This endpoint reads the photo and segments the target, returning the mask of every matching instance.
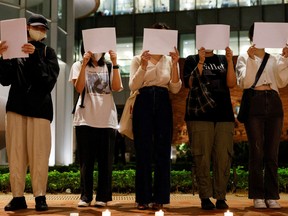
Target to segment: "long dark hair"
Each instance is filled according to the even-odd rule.
[[[250,27],[248,34],[248,36],[251,42],[253,41],[254,31],[254,22]]]
[[[101,58],[97,61],[99,67],[100,65],[100,67],[104,66],[105,62],[105,53],[102,53],[102,54]],[[82,40],[81,47],[81,54],[83,58],[85,52],[84,48],[84,44]],[[92,58],[90,58],[87,64],[89,65],[87,66],[94,67],[93,63]]]
[[[167,24],[159,22],[158,23],[154,23],[151,27],[151,28],[158,29],[170,29],[170,28]]]

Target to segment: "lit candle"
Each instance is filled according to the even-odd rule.
[[[224,213],[224,216],[233,216],[233,213],[228,210],[226,210],[228,211]]]
[[[102,216],[111,216],[111,212],[107,209],[105,209],[107,210],[102,212]]]
[[[155,212],[155,216],[164,216],[164,212],[162,210],[158,210],[160,211]]]

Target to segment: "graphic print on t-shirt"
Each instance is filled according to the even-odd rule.
[[[206,56],[205,63],[203,66],[203,74],[205,75],[209,82],[210,83],[209,88],[215,92],[223,92],[227,88],[226,83],[226,70],[224,65],[216,55],[211,56],[213,57],[207,57]]]
[[[86,75],[87,77],[87,89],[88,93],[93,94],[110,94],[111,91],[110,90],[109,84],[108,73],[104,72],[96,72],[88,71]]]

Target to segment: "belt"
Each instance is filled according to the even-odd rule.
[[[145,86],[147,87],[143,87],[139,89],[140,94],[141,93],[148,92],[167,92],[168,90],[167,88],[158,86]]]

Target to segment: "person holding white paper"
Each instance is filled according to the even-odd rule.
[[[54,50],[42,42],[46,37],[48,26],[48,22],[44,16],[37,14],[33,14],[28,18],[27,25],[28,43],[23,45],[22,50],[24,53],[29,54],[29,58],[0,59],[0,83],[5,86],[10,86],[10,90],[6,107],[6,141],[10,175],[10,181],[13,199],[4,207],[5,211],[13,211],[27,208],[24,194],[27,168],[29,165],[33,192],[36,204],[36,211],[43,211],[48,210],[46,199],[46,192],[48,176],[48,166],[51,147],[51,128],[50,124],[53,119],[53,107],[51,93],[56,83],[59,72],[59,68],[57,56]],[[0,56],[9,49],[4,42],[0,42]]]
[[[179,58],[178,50],[174,47],[174,51],[170,51],[170,56],[162,55],[154,55],[147,50],[143,51],[141,55],[136,56],[132,59],[130,75],[129,86],[131,91],[139,91],[140,94],[137,95],[133,109],[133,127],[134,141],[136,153],[136,196],[137,208],[140,210],[145,210],[149,208],[149,204],[153,202],[152,209],[157,210],[161,209],[163,205],[170,203],[170,162],[172,135],[173,124],[172,108],[169,96],[169,91],[174,94],[178,93],[181,87],[182,83],[180,79],[178,62]],[[157,29],[168,29],[167,25],[160,23],[156,23],[151,27]],[[152,183],[152,164],[155,163],[154,176],[154,183]]]
[[[208,50],[202,47],[198,51],[198,55],[191,55],[186,58],[184,65],[184,79],[185,87],[190,89],[186,101],[186,109],[185,118],[193,159],[195,166],[195,170],[201,202],[201,208],[205,210],[211,210],[215,208],[220,209],[228,209],[229,207],[226,203],[226,194],[227,186],[230,174],[230,170],[233,152],[233,140],[234,124],[235,120],[230,95],[230,89],[236,85],[236,77],[232,58],[233,54],[232,50],[228,47],[226,49],[226,55],[215,55],[212,50]],[[194,104],[196,98],[203,102],[200,107],[195,109]],[[204,85],[207,91],[199,92],[195,95],[195,90],[200,89],[200,85]],[[212,197],[217,200],[215,206],[210,199]],[[210,169],[211,165],[213,172],[211,181]],[[210,98],[210,101],[205,101],[207,94]],[[213,102],[214,106],[205,106]]]
[[[281,207],[277,200],[281,198],[279,196],[278,177],[278,154],[283,122],[283,108],[278,89],[286,86],[288,82],[288,46],[283,48],[281,55],[270,55],[261,75],[253,90],[253,95],[249,110],[248,117],[244,124],[248,139],[249,145],[249,166],[248,197],[253,200],[255,208],[279,208]],[[236,65],[236,69],[238,84],[242,89],[249,89],[255,81],[256,74],[265,56],[265,48],[258,49],[256,44],[252,44],[248,49],[246,54],[239,56]],[[249,30],[249,38],[252,43],[254,32],[254,23]]]
[[[71,68],[69,80],[73,85],[76,91],[80,94],[76,103],[73,122],[75,128],[76,138],[76,148],[79,160],[80,168],[80,188],[81,192],[80,199],[78,203],[78,207],[89,207],[93,198],[93,192],[95,187],[93,184],[93,176],[95,161],[98,165],[98,181],[95,207],[103,207],[107,205],[107,202],[112,200],[112,170],[115,142],[118,123],[117,112],[116,106],[113,97],[113,92],[123,90],[119,67],[117,63],[117,53],[111,50],[109,52],[112,64],[104,59],[105,53],[93,53],[90,51],[85,51],[82,43],[81,50],[83,59],[74,63]]]

